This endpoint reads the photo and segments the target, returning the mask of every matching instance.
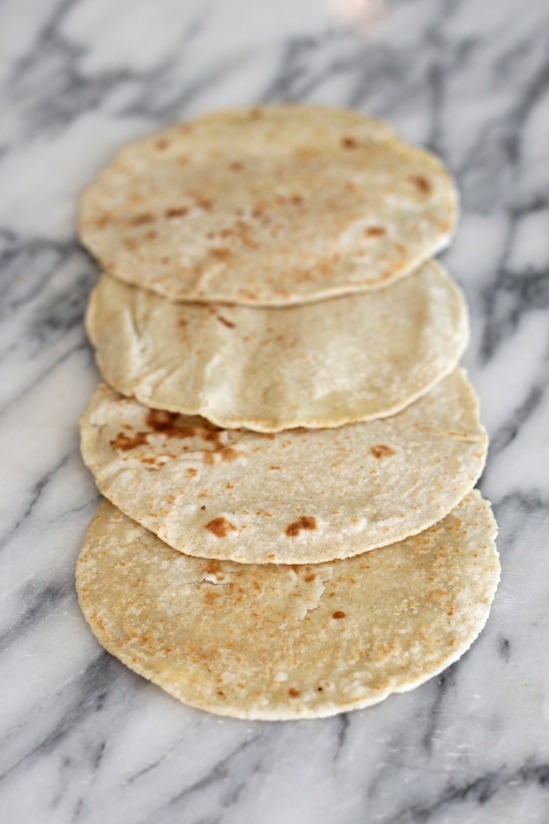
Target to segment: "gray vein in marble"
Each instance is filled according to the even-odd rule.
[[[151,70],[141,72],[130,69],[107,71],[91,77],[80,69],[81,58],[86,54],[86,47],[75,45],[61,30],[68,14],[79,0],[60,0],[42,27],[27,54],[15,64],[11,80],[12,94],[29,96],[31,104],[26,113],[30,135],[37,129],[44,130],[66,128],[70,121],[99,106],[106,95],[129,83],[138,84],[134,101],[118,110],[118,114],[124,116],[135,114],[152,118],[171,118],[195,97],[229,71],[240,60],[230,59],[221,61],[185,87],[183,91],[162,102],[162,85],[172,70],[178,65],[179,49],[184,50],[191,40],[202,32],[205,22],[205,14],[203,10],[184,27],[175,50]],[[49,77],[50,96],[43,100],[40,91],[40,79],[45,74]]]
[[[512,773],[508,774],[503,770],[499,770],[482,775],[465,784],[459,785],[449,784],[432,804],[428,806],[413,806],[395,815],[395,824],[410,824],[417,822],[427,822],[432,820],[434,815],[438,813],[447,806],[473,800],[482,808],[500,789],[518,782],[522,785],[536,784],[542,787],[549,786],[549,764],[527,764]]]

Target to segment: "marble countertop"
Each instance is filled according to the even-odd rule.
[[[546,556],[549,515],[549,7],[539,0],[275,0],[4,0],[0,5],[0,164],[1,416],[0,787],[0,821],[22,824],[164,824],[370,824],[549,822],[549,564]],[[503,578],[486,631],[466,656],[446,672],[417,690],[362,711],[320,721],[270,724],[226,720],[184,707],[101,651],[78,611],[73,584],[74,560],[99,497],[79,457],[76,422],[98,380],[81,319],[98,269],[76,243],[74,220],[77,194],[120,144],[181,118],[236,103],[309,101],[348,105],[390,121],[401,136],[439,152],[459,181],[463,211],[459,232],[444,261],[465,290],[471,307],[472,339],[465,360],[480,396],[492,447],[480,487],[493,502],[499,523]]]

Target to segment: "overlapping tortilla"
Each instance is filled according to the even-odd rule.
[[[430,261],[415,273],[386,289],[282,309],[175,303],[104,276],[92,296],[87,318],[88,333],[95,348],[100,371],[111,386],[149,406],[187,414],[198,414],[220,426],[274,432],[294,427],[323,428],[392,415],[419,397],[455,367],[468,341],[468,320],[463,297],[449,276],[436,264]]]
[[[174,300],[215,301],[254,305],[288,305],[378,287],[402,277],[448,244],[456,220],[457,196],[453,181],[437,158],[396,138],[387,125],[348,110],[316,106],[274,106],[214,113],[175,127],[123,148],[82,196],[79,235],[107,271],[125,281],[154,291]]]
[[[418,401],[394,417],[334,429],[307,431],[300,429],[269,435],[243,430],[219,430],[204,420],[150,409],[101,385],[81,421],[83,459],[94,475],[99,490],[127,515],[147,527],[171,546],[187,554],[250,563],[315,563],[351,556],[417,534],[445,516],[472,489],[484,466],[488,438],[479,420],[477,399],[462,370],[456,370]]]
[[[499,577],[499,560],[494,544],[496,526],[488,504],[474,491],[446,518],[427,531],[392,546],[333,563],[312,566],[244,565],[188,557],[175,551],[106,502],[102,504],[89,529],[77,565],[77,587],[82,610],[99,642],[122,662],[187,704],[228,716],[271,720],[322,717],[380,702],[391,693],[408,691],[445,669],[467,650],[486,622]]]

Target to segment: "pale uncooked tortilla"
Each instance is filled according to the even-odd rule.
[[[415,273],[386,289],[282,309],[175,303],[105,276],[92,295],[87,318],[88,333],[96,350],[98,366],[106,381],[123,394],[135,397],[147,406],[188,414],[198,414],[222,427],[274,432],[294,427],[325,428],[394,414],[419,397],[455,367],[468,341],[467,311],[463,297],[448,275],[431,261]]]
[[[226,716],[271,720],[322,717],[373,704],[393,693],[410,690],[442,671],[466,651],[484,626],[499,579],[499,559],[494,543],[496,526],[488,504],[474,491],[442,521],[425,532],[394,545],[346,560],[313,566],[243,565],[188,557],[169,548],[154,535],[126,517],[107,502],[101,506],[88,531],[77,565],[77,587],[82,610],[100,644],[124,663],[185,703]]]
[[[152,410],[101,385],[81,421],[83,456],[101,492],[127,515],[151,530],[172,547],[188,554],[248,563],[314,563],[347,557],[388,544],[422,531],[445,516],[472,489],[484,466],[488,438],[479,420],[477,399],[462,370],[457,370],[406,410],[391,418],[324,430],[290,430],[273,436],[244,430],[219,430],[203,419]]]
[[[381,286],[402,277],[448,244],[456,222],[457,194],[452,180],[436,157],[396,139],[387,125],[352,111],[318,106],[276,106],[215,113],[174,127],[122,149],[81,197],[80,237],[108,272],[127,282],[155,291],[173,300],[218,301],[254,305],[288,305]]]

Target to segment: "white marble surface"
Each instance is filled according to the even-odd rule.
[[[549,8],[545,0],[395,0],[388,3],[345,0],[4,0],[0,4],[0,154],[1,426],[0,821],[21,824],[146,824],[292,824],[539,823],[549,821],[549,565],[546,557],[549,516],[549,280]],[[98,379],[82,327],[82,314],[97,268],[76,243],[74,224],[76,194],[121,143],[177,119],[220,106],[283,99],[345,104],[388,119],[403,136],[439,151],[458,179],[462,194],[463,222],[445,262],[465,289],[471,305],[473,335],[466,361],[480,394],[492,446],[481,488],[495,502],[504,575],[488,627],[469,653],[441,678],[370,709],[316,722],[267,724],[223,720],[182,706],[102,652],[79,615],[73,587],[73,563],[98,497],[78,455],[76,421]]]

